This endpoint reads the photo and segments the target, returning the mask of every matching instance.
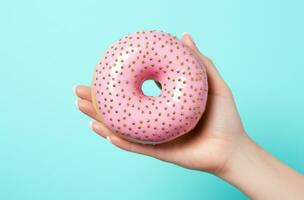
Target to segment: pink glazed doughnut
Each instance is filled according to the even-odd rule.
[[[184,43],[168,33],[160,31],[143,31],[129,34],[112,45],[104,54],[96,66],[93,79],[92,94],[93,104],[103,123],[106,125],[118,135],[133,142],[153,144],[161,143],[169,141],[188,132],[193,129],[201,117],[205,110],[207,98],[208,88],[206,71],[204,66],[199,60]],[[148,79],[152,79],[160,83],[161,87],[161,96],[145,96],[141,89],[142,83]]]

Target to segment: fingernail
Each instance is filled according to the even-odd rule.
[[[111,144],[111,140],[110,136],[106,136],[106,138]]]
[[[93,129],[93,122],[91,121],[90,120],[89,125],[90,129],[94,130]]]
[[[192,46],[193,44],[196,48],[196,43],[194,42],[192,36],[187,32],[185,32],[181,35],[185,36],[186,34],[187,36],[190,40],[187,41],[191,43],[192,43]]]
[[[189,35],[189,33],[188,32],[184,32],[183,31],[182,36]]]
[[[74,85],[73,88],[73,92],[76,96],[77,94],[76,93],[77,85]]]
[[[78,100],[76,98],[75,102],[75,106],[79,109]]]

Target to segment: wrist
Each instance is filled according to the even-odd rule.
[[[260,183],[264,181],[263,174],[268,174],[271,170],[267,164],[266,152],[253,141],[245,134],[244,135],[246,136],[241,138],[239,143],[237,147],[235,147],[233,151],[229,160],[227,160],[225,170],[220,171],[217,174],[217,176],[223,179],[231,184],[235,186],[243,192],[252,199],[256,199],[255,190],[260,189],[259,187]],[[268,188],[264,185],[265,189]]]
[[[220,171],[216,175],[234,185],[252,199],[302,199],[304,195],[303,189],[304,181],[303,176],[298,173],[287,166],[269,154],[247,136],[245,136],[231,154],[230,158],[225,165],[225,169]]]
[[[246,133],[244,133],[239,139],[238,143],[231,149],[233,149],[230,153],[230,155],[225,164],[222,168],[215,173],[215,175],[223,179],[228,180],[240,173],[240,169],[241,171],[247,165],[251,165],[252,163],[251,162],[255,160],[255,162],[259,162],[256,160],[260,160],[262,156],[262,152],[263,150],[253,141],[248,137]]]

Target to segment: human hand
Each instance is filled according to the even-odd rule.
[[[189,34],[184,34],[182,40],[197,56],[206,67],[208,77],[209,91],[206,110],[202,118],[191,132],[184,135],[172,141],[165,143],[156,145],[138,144],[127,141],[115,135],[113,131],[103,124],[100,118],[93,107],[92,103],[90,87],[84,86],[77,86],[74,92],[81,98],[77,101],[77,105],[81,111],[95,120],[91,124],[91,128],[99,135],[105,137],[118,147],[125,150],[151,156],[161,160],[177,164],[183,167],[217,173],[224,172],[227,168],[226,164],[233,155],[242,141],[246,136],[230,89],[221,77],[211,60],[199,52],[194,42]]]
[[[89,86],[78,86],[74,88],[74,91],[79,98],[76,103],[77,107],[83,112],[95,120],[94,122],[90,123],[92,129],[101,136],[105,137],[118,147],[125,150],[150,156],[158,159],[176,164],[187,168],[206,171],[214,174],[234,185],[246,194],[250,199],[304,199],[303,187],[304,183],[304,177],[269,154],[249,138],[245,132],[230,89],[221,77],[210,59],[200,53],[189,34],[184,34],[182,40],[199,58],[206,68],[208,77],[209,91],[206,110],[196,127],[190,132],[170,142],[154,145],[132,143],[117,136],[105,125],[102,122],[92,105],[91,90]]]

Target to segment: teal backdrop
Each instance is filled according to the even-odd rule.
[[[132,154],[118,149],[91,131],[88,126],[89,118],[81,114],[76,108],[74,102],[76,98],[72,92],[72,85],[77,84],[90,84],[93,68],[103,51],[112,43],[129,32],[150,29],[159,29],[179,36],[184,32],[191,33],[202,51],[214,60],[220,72],[232,89],[247,132],[254,140],[275,156],[300,172],[304,174],[304,128],[303,123],[304,103],[304,38],[304,1],[288,0],[261,0],[249,1],[245,0],[173,1],[156,0],[152,1],[48,0],[0,0],[0,178],[0,200],[60,200],[107,199],[184,200],[219,199],[247,199],[244,195],[232,186],[218,178],[206,173],[189,170],[140,155]],[[151,85],[146,85],[152,92],[155,88]]]

